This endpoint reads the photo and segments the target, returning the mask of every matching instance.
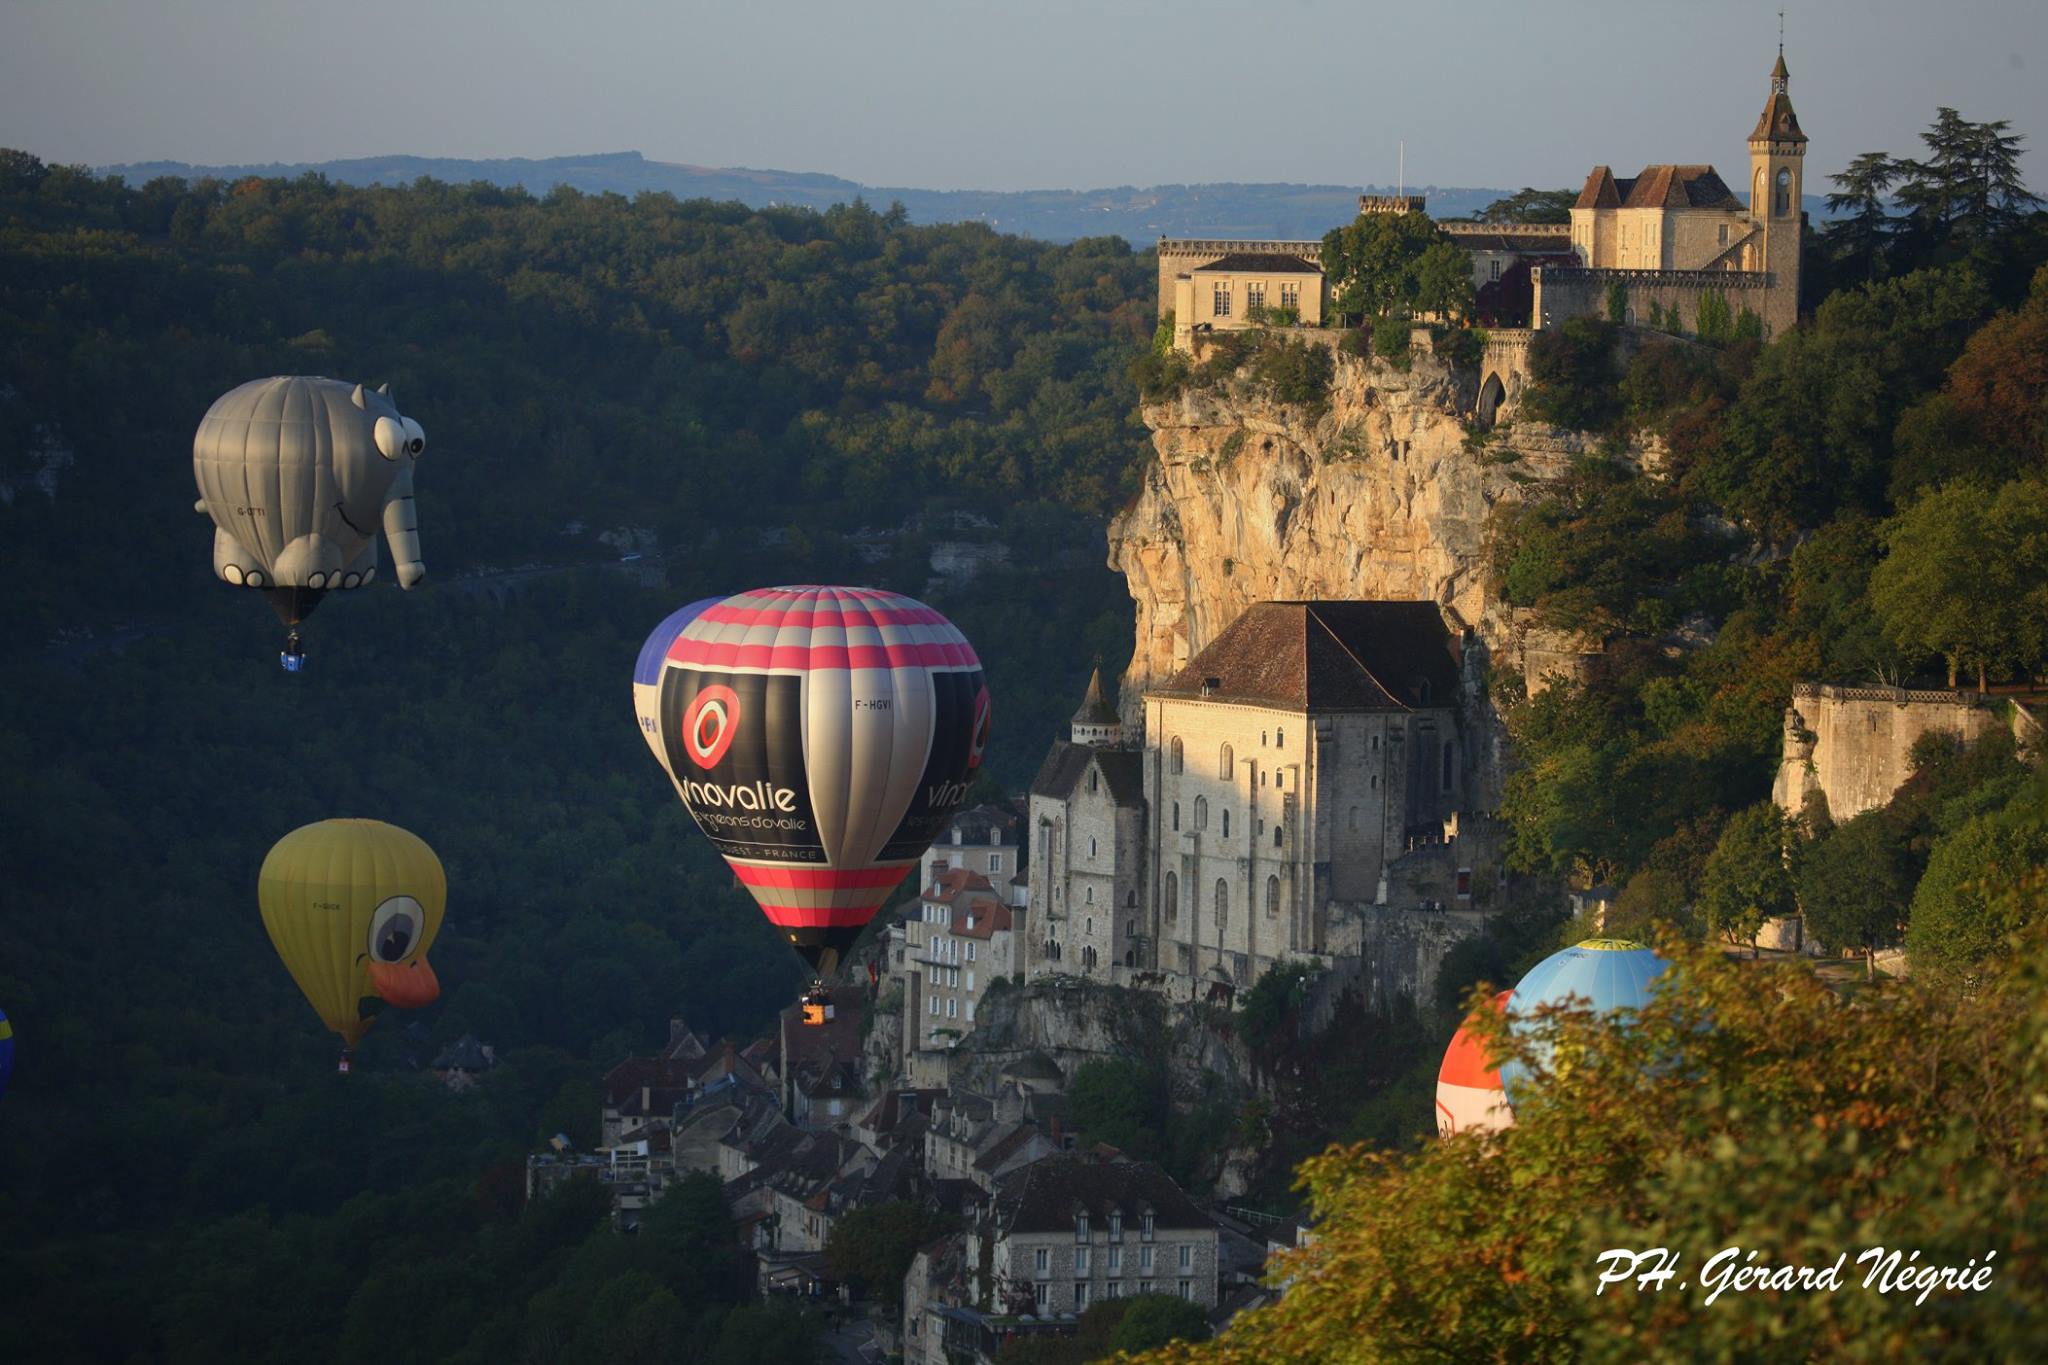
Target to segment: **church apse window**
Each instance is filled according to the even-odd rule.
[[[1277,749],[1284,749],[1284,728],[1280,728],[1275,730],[1275,742],[1274,747]]]
[[[1230,835],[1230,811],[1226,808],[1221,813],[1221,837],[1227,839]]]
[[[1234,757],[1233,748],[1230,744],[1226,743],[1221,746],[1219,757],[1219,778],[1225,781],[1232,781],[1234,770]]]
[[[1177,775],[1182,773],[1184,766],[1184,750],[1183,741],[1178,737],[1174,737],[1171,742],[1169,748],[1169,768],[1171,773]]]
[[[1279,881],[1276,875],[1269,875],[1266,890],[1266,917],[1270,919],[1277,918],[1279,907]]]
[[[1197,832],[1206,832],[1208,821],[1208,804],[1205,797],[1197,797],[1194,809],[1195,828]]]
[[[1283,834],[1282,827],[1276,823],[1273,829],[1273,846],[1277,849],[1281,848],[1283,844]]]
[[[1180,803],[1176,801],[1172,803],[1171,818],[1171,827],[1174,832],[1180,831]]]

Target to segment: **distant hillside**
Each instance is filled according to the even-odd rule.
[[[859,197],[880,209],[900,200],[915,224],[977,221],[1008,232],[1059,242],[1094,236],[1120,236],[1141,248],[1161,236],[1316,238],[1352,217],[1360,192],[1392,192],[1393,187],[1283,184],[1168,185],[1087,190],[951,191],[865,185],[827,174],[694,166],[648,160],[635,151],[555,158],[483,160],[398,156],[307,163],[201,167],[177,162],[150,162],[102,167],[138,186],[153,177],[295,177],[311,171],[350,185],[405,185],[423,176],[455,184],[480,180],[543,194],[560,184],[588,193],[661,191],[686,199],[736,200],[755,208],[783,204],[823,208]],[[1431,211],[1442,218],[1473,214],[1508,191],[1489,188],[1410,186],[1410,191],[1429,195]]]

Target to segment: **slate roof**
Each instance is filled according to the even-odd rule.
[[[1664,164],[1648,165],[1636,178],[1616,178],[1607,166],[1595,166],[1573,207],[1578,208],[1620,208],[1717,209],[1739,211],[1742,206],[1711,165]]]
[[[1099,767],[1115,805],[1138,808],[1143,802],[1141,754],[1133,750],[1109,749],[1057,740],[1049,752],[1032,784],[1031,794],[1062,799],[1072,795],[1092,762]]]
[[[1110,1213],[1119,1212],[1134,1223],[1143,1213],[1152,1212],[1156,1228],[1205,1229],[1216,1225],[1157,1165],[1149,1162],[1117,1161],[1099,1162],[1077,1157],[1052,1157],[1032,1164],[1000,1180],[995,1198],[998,1222],[1006,1234],[1060,1232],[1072,1235],[1076,1213],[1087,1212],[1094,1227],[1106,1227]]]
[[[1456,702],[1460,663],[1439,609],[1432,602],[1284,601],[1256,603],[1177,673],[1153,691],[1153,695],[1201,697],[1208,679],[1216,682],[1206,695],[1216,700],[1249,702],[1308,712],[1406,710],[1421,706],[1449,707]]]
[[[1100,668],[1096,667],[1093,671],[1081,706],[1072,717],[1072,723],[1078,725],[1113,725],[1119,723],[1118,713],[1106,700],[1103,692]]]
[[[1511,226],[1497,230],[1466,231],[1456,234],[1453,239],[1456,245],[1470,252],[1491,252],[1548,255],[1560,254],[1568,239],[1556,233],[1519,232]]]
[[[1251,273],[1323,275],[1321,267],[1301,257],[1280,253],[1233,253],[1197,268],[1193,273]]]
[[[952,830],[960,831],[962,845],[1013,845],[1017,843],[1016,832],[1022,820],[1015,812],[994,804],[982,803],[957,814],[933,847],[942,849],[953,845]]]

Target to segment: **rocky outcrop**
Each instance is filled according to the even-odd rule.
[[[1299,597],[1437,600],[1498,657],[1516,642],[1517,623],[1488,587],[1482,555],[1490,508],[1562,472],[1587,438],[1531,423],[1511,423],[1483,432],[1473,417],[1477,377],[1420,354],[1406,371],[1338,352],[1328,404],[1309,407],[1276,403],[1244,374],[1217,388],[1195,389],[1141,410],[1157,453],[1140,492],[1109,528],[1110,566],[1124,573],[1136,605],[1136,646],[1122,691],[1126,727],[1142,726],[1142,693],[1197,653],[1252,602]]]

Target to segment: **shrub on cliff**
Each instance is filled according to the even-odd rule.
[[[1264,338],[1251,362],[1252,376],[1276,402],[1313,406],[1322,404],[1327,398],[1334,371],[1334,360],[1329,348],[1321,344],[1276,334]]]
[[[1529,349],[1531,383],[1523,404],[1538,419],[1563,428],[1582,431],[1604,431],[1615,423],[1622,410],[1613,362],[1618,329],[1612,324],[1594,318],[1575,318],[1556,329],[1547,329],[1537,334]]]

